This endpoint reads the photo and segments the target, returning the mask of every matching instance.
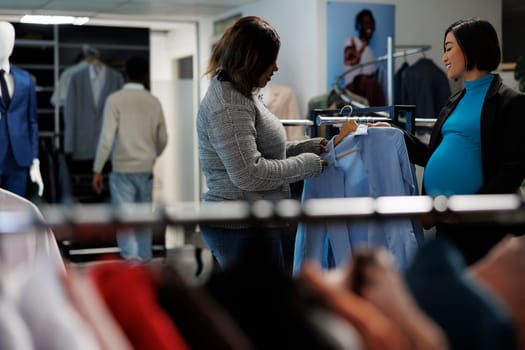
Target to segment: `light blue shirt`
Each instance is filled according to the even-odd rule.
[[[409,162],[402,132],[395,128],[370,128],[363,134],[355,133],[346,137],[334,148],[332,139],[328,144],[329,152],[322,157],[329,163],[320,177],[305,180],[302,201],[312,198],[371,197],[385,196],[417,195],[417,184],[413,167]],[[297,231],[294,258],[294,274],[298,273],[305,260],[314,260],[325,268],[338,267],[346,264],[351,257],[352,250],[359,246],[383,246],[392,253],[397,267],[404,270],[418,248],[418,240],[423,238],[421,227],[415,227],[410,217],[402,219],[359,221],[312,223],[300,223]]]

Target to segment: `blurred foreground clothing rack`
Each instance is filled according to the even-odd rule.
[[[239,263],[221,271],[206,270],[207,262],[188,264],[182,259],[146,265],[107,260],[80,267],[72,266],[65,270],[60,262],[53,264],[50,254],[33,256],[19,263],[27,266],[27,270],[13,269],[0,277],[3,300],[11,303],[11,313],[24,320],[26,338],[51,349],[73,349],[72,344],[81,344],[90,349],[282,349],[297,348],[320,349],[354,349],[358,346],[333,346],[334,334],[313,325],[324,325],[327,320],[339,320],[337,327],[341,344],[365,343],[368,349],[407,349],[418,334],[437,334],[440,340],[435,347],[418,347],[422,349],[445,349],[448,341],[453,349],[519,349],[515,342],[525,345],[524,285],[521,281],[525,264],[525,240],[504,241],[507,265],[494,265],[494,259],[487,259],[481,269],[467,270],[454,246],[440,239],[429,240],[420,250],[405,273],[399,275],[381,257],[379,250],[360,255],[348,265],[333,271],[331,275],[308,263],[293,279],[275,267],[258,240],[266,225],[281,220],[378,220],[403,216],[434,215],[441,219],[461,223],[497,223],[520,231],[525,225],[525,209],[523,197],[516,195],[478,195],[429,198],[424,196],[328,199],[312,199],[303,203],[287,200],[277,202],[183,203],[170,207],[132,206],[118,207],[96,204],[41,207],[42,215],[18,208],[0,207],[0,239],[24,237],[19,233],[28,228],[52,228],[55,235],[103,234],[118,225],[187,225],[208,222],[251,221],[255,226],[253,239]],[[381,276],[367,286],[367,275],[363,266],[364,261],[381,262]],[[388,288],[384,301],[378,302],[361,292],[366,288]],[[389,312],[399,293],[407,293],[416,300],[407,308],[405,303],[396,302],[401,308]],[[426,328],[409,332],[404,320],[413,320],[414,315],[425,321]],[[103,324],[104,338],[98,328],[86,326],[88,320],[95,320],[95,310],[106,317]],[[487,271],[498,277],[506,276],[504,288],[488,291],[486,286],[501,286],[501,279],[492,284]],[[377,324],[390,326],[384,333],[369,331]],[[0,338],[0,348],[13,349],[21,346],[5,346],[7,336]],[[399,276],[407,289],[390,279]],[[82,301],[84,308],[73,308],[73,301]],[[163,332],[155,332],[155,325],[162,321]],[[106,346],[97,347],[97,342],[105,342]],[[158,346],[162,338],[166,347]]]
[[[383,218],[430,215],[456,223],[492,223],[516,228],[525,226],[525,201],[521,195],[507,194],[509,195],[458,195],[449,197],[405,196],[316,199],[311,199],[302,204],[295,200],[284,200],[276,202],[260,201],[252,203],[238,202],[207,203],[203,205],[196,203],[183,203],[170,207],[157,206],[154,210],[150,205],[130,205],[118,207],[102,204],[71,205],[72,206],[46,205],[41,207],[42,218],[30,212],[14,211],[0,211],[0,233],[5,234],[22,232],[28,228],[41,225],[53,229],[57,238],[69,234],[79,234],[78,230],[70,230],[70,228],[95,227],[105,227],[145,225],[153,226],[158,225],[190,225],[231,222],[250,222],[261,224],[284,221],[353,220],[379,220]]]

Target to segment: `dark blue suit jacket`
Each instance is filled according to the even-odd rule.
[[[4,101],[0,97],[0,112],[3,118],[7,118],[7,128],[12,152],[17,164],[22,167],[30,167],[34,158],[38,158],[38,131],[37,108],[35,85],[30,75],[27,71],[11,66],[11,71],[14,81],[14,90],[9,107],[7,111]],[[0,144],[0,154],[5,154],[8,146],[7,142],[2,141]]]

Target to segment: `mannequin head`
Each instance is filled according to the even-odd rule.
[[[12,24],[6,21],[0,21],[0,64],[7,63],[10,56],[13,50],[15,38],[15,32],[14,28]]]

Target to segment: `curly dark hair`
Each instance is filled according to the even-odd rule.
[[[222,79],[229,80],[235,87],[239,91],[244,95],[249,97],[262,75],[271,65],[275,63],[280,47],[280,39],[278,34],[274,28],[267,22],[261,18],[254,16],[249,16],[241,18],[228,28],[213,48],[209,63],[205,74],[212,74]]]
[[[361,24],[363,19],[365,16],[369,16],[370,17],[373,24],[373,28],[375,29],[375,19],[371,10],[367,9],[363,9],[356,15],[355,20],[355,28],[359,33],[361,29]]]

